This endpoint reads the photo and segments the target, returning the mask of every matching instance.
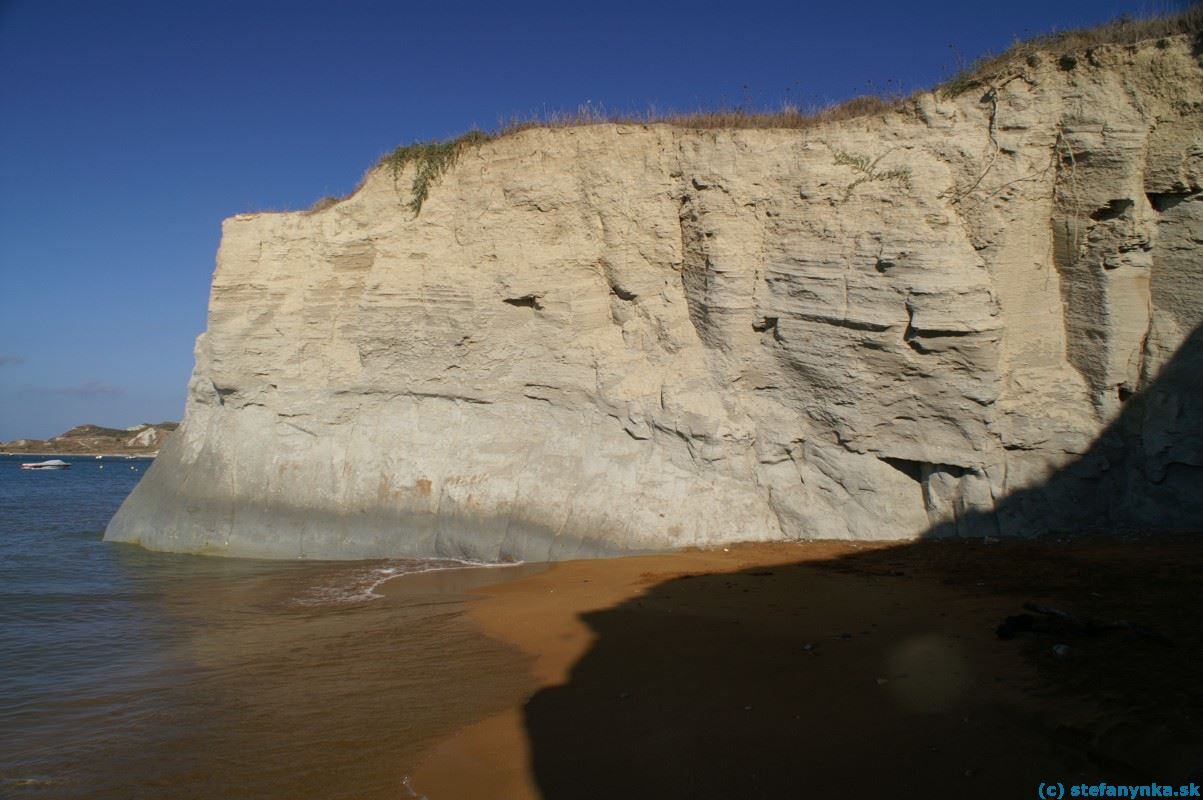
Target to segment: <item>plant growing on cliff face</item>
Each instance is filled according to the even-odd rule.
[[[410,163],[415,164],[415,172],[411,187],[411,199],[408,205],[416,217],[427,198],[432,187],[456,162],[464,148],[480,145],[490,140],[490,136],[479,130],[472,130],[453,140],[441,142],[425,142],[400,146],[380,162],[390,166],[395,183]]]
[[[859,176],[845,189],[844,200],[848,200],[856,187],[864,183],[874,181],[895,181],[907,189],[911,189],[911,170],[904,167],[881,171],[877,171],[877,166],[882,159],[894,151],[891,149],[871,160],[868,156],[860,155],[838,150],[833,150],[834,164],[851,167]]]

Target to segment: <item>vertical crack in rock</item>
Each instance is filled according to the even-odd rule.
[[[1149,130],[1136,113],[1108,115],[1104,125],[1101,113],[1065,127],[1061,141],[1064,148],[1056,185],[1055,262],[1062,279],[1068,354],[1071,362],[1090,385],[1096,410],[1104,420],[1119,412],[1115,386],[1140,382],[1143,345],[1151,321],[1150,274],[1152,246],[1158,229],[1151,205],[1145,202],[1144,182]]]
[[[709,235],[704,229],[701,212],[695,199],[687,193],[682,199],[679,213],[682,247],[681,282],[690,320],[700,340],[709,347],[717,344],[710,316],[711,308],[708,300],[711,279],[710,264],[706,240]]]

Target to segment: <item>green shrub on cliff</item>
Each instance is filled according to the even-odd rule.
[[[431,188],[456,162],[464,148],[481,145],[492,138],[481,130],[472,130],[450,141],[429,141],[400,146],[384,158],[381,163],[390,167],[395,182],[399,180],[406,167],[412,163],[417,165],[411,186],[411,199],[408,204],[416,216],[427,198]]]

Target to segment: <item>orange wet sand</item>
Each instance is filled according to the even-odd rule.
[[[1188,536],[1174,539],[1016,542],[996,544],[953,542],[861,544],[827,542],[744,546],[723,550],[556,564],[541,573],[485,589],[469,614],[484,632],[527,653],[539,688],[525,703],[463,729],[426,754],[409,785],[432,800],[471,798],[869,796],[1030,797],[1040,781],[1085,782],[1107,779],[1185,780],[1196,768],[1200,681],[1197,672],[1201,545]],[[1170,647],[1121,627],[1096,636],[1080,636],[1052,627],[1008,641],[997,640],[993,629],[1026,601],[1057,605],[1083,617],[1137,616],[1174,644]],[[1053,656],[1055,644],[1067,644],[1069,657]]]

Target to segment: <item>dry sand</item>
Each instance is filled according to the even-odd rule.
[[[484,589],[468,613],[484,632],[527,653],[539,689],[524,703],[462,730],[426,754],[408,787],[431,800],[482,798],[909,796],[1032,797],[1043,782],[1198,781],[1203,765],[1203,686],[1199,666],[1203,544],[1198,537],[989,543],[952,541],[863,545],[818,542],[555,564],[545,571]],[[994,629],[1027,602],[1049,605],[1086,619],[1129,624],[1084,631],[1051,615],[1033,614],[1036,629],[1002,641]]]

